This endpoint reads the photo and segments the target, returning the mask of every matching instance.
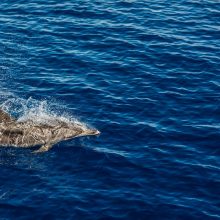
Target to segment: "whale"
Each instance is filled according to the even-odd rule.
[[[92,129],[80,123],[74,122],[67,122],[57,119],[56,118],[56,123],[51,124],[41,123],[37,123],[33,120],[29,119],[25,121],[19,121],[17,120],[6,112],[0,109],[0,146],[22,147],[24,148],[40,146],[40,148],[32,152],[36,153],[45,152],[52,148],[53,145],[61,141],[72,139],[77,137],[94,135],[98,135],[101,133],[96,129]]]

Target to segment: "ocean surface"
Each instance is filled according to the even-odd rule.
[[[26,149],[9,147],[0,147],[0,219],[74,219],[103,220],[114,219],[139,220],[220,219],[220,0],[214,0],[91,0],[0,0],[0,107],[18,119],[23,117],[34,119],[64,117],[70,119],[76,119],[101,131],[101,135],[94,137],[84,137],[58,143],[48,152],[34,155],[31,148]]]

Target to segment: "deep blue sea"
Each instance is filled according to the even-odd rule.
[[[220,219],[220,0],[214,0],[68,0],[0,0],[0,107],[18,119],[22,117],[37,119],[47,117],[64,117],[78,120],[101,131],[101,135],[94,137],[83,137],[58,143],[48,152],[34,155],[31,148],[26,149],[9,147],[0,147],[0,219],[66,219],[107,220],[112,219],[139,220]]]

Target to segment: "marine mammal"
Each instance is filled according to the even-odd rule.
[[[29,120],[22,122],[17,121],[16,119],[12,117],[7,113],[0,109],[0,146],[28,147],[40,145],[42,146],[35,152],[43,152],[47,151],[55,144],[63,140],[71,139],[77,137],[91,135],[96,135],[100,134],[99,130],[87,128],[78,123],[72,123],[74,122],[67,123],[62,121],[57,120],[54,125],[48,124],[36,124],[33,120]]]

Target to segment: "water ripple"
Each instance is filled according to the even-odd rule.
[[[99,1],[81,0],[59,2],[55,0],[42,1],[24,0],[11,1],[4,0],[0,1],[0,106],[16,117],[26,117],[31,112],[40,117],[44,114],[50,117],[55,115],[80,120],[101,130],[102,134],[97,138],[82,138],[57,144],[51,151],[41,155],[33,155],[30,149],[1,148],[0,155],[1,176],[0,203],[0,218],[5,219],[19,218],[24,219],[37,218],[68,219],[219,219],[219,186],[220,166],[219,162],[220,152],[219,148],[220,134],[219,101],[220,95],[219,58],[220,54],[219,25],[220,5],[218,1],[209,0],[205,1],[188,0],[184,1],[165,1],[157,0],[153,2],[132,0]]]

